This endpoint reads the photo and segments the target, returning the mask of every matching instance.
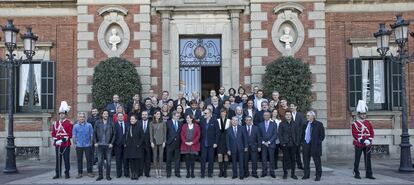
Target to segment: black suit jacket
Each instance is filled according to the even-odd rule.
[[[190,114],[191,114],[193,114],[194,117],[196,120],[200,120],[202,116],[201,115],[201,111],[200,109],[196,109],[195,113],[194,115],[193,112],[194,111],[190,108],[187,108],[185,111],[185,117]]]
[[[220,134],[219,127],[217,119],[213,118],[210,118],[209,122],[207,123],[206,119],[203,118],[200,122],[201,133],[201,137],[200,141],[201,146],[205,146],[206,141],[207,139],[207,146],[210,147],[219,142]],[[208,124],[208,128],[207,126]]]
[[[173,122],[173,120],[169,120],[166,122],[167,128],[166,139],[166,143],[168,148],[179,148],[181,143],[181,134],[180,136],[182,126],[182,122],[178,121],[177,120],[178,126],[177,131],[175,128]]]
[[[311,138],[310,145],[311,151],[310,151],[312,156],[321,156],[322,154],[322,141],[324,140],[325,136],[325,131],[324,127],[322,123],[316,120],[315,120],[311,123]],[[305,139],[305,135],[307,126],[309,123],[307,123],[303,125],[302,130],[302,136],[301,136],[303,143],[306,143]]]
[[[261,122],[259,125],[260,130],[261,134],[261,141],[268,142],[268,141],[270,142],[269,147],[272,148],[276,148],[276,141],[278,133],[277,132],[277,127],[276,123],[269,120],[269,123],[267,133],[266,130],[265,121]]]
[[[294,146],[297,146],[301,144],[301,128],[303,128],[291,120],[291,123],[288,123],[286,119],[285,121],[282,121],[279,126],[278,133],[279,140],[281,145],[288,145],[290,141]]]
[[[149,132],[150,126],[150,122],[152,121],[148,120],[147,121],[147,127],[145,131],[144,132],[143,125],[143,121],[141,120],[140,119],[137,123],[139,127],[143,132],[143,141],[142,143],[143,147],[150,147],[150,130]]]
[[[242,126],[238,125],[237,128],[237,135],[235,135],[233,126],[231,126],[227,129],[226,142],[228,150],[232,152],[230,153],[236,155],[237,157],[236,153],[239,152],[244,152],[244,149],[247,148],[247,138],[244,131],[243,132]]]
[[[296,121],[294,121],[299,128],[302,128],[305,123],[306,125],[306,119],[305,119],[303,114],[299,112],[296,112],[296,115],[294,119]],[[293,114],[291,115],[293,116]],[[293,119],[293,117],[291,118]]]
[[[119,122],[116,122],[115,125],[115,145],[122,145],[122,147],[125,143],[125,135],[127,132],[129,127],[129,123],[128,122],[124,122],[125,132],[126,133],[122,133],[123,131],[122,127],[119,124]]]
[[[251,149],[251,150],[255,152],[259,150],[257,149],[260,148],[261,144],[261,138],[259,129],[256,125],[252,125],[251,130],[250,136],[247,130],[247,125],[245,125],[244,127],[243,125],[243,130],[245,133],[247,140],[246,146]]]

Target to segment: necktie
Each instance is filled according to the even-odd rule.
[[[251,126],[248,126],[248,131],[250,137],[251,134]]]
[[[266,120],[265,125],[266,133],[268,130],[268,126],[269,126],[267,121]]]
[[[309,144],[311,140],[311,132],[310,134],[311,130],[311,123],[309,122],[306,129],[305,135],[305,139],[306,143],[308,143]]]
[[[174,123],[175,131],[179,130],[178,129],[177,122],[174,120]]]
[[[146,131],[147,125],[146,121],[144,121],[144,125],[143,130],[144,128],[144,134]]]
[[[237,127],[234,127],[234,133],[237,138]]]
[[[296,113],[293,113],[293,121],[295,121]]]
[[[122,133],[125,134],[125,127],[124,122],[121,122],[122,129]]]

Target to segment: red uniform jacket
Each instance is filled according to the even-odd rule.
[[[354,145],[359,148],[362,148],[366,146],[364,142],[365,140],[369,140],[371,143],[369,146],[373,144],[372,143],[374,137],[374,132],[373,128],[371,124],[368,120],[363,120],[362,122],[359,120],[355,120],[351,127],[352,129],[352,134],[354,139],[353,142]]]
[[[199,144],[200,136],[200,128],[198,124],[197,123],[193,123],[194,129],[193,140],[192,138],[193,145],[189,146],[185,144],[186,140],[186,135],[188,127],[188,125],[187,123],[183,125],[181,131],[181,142],[180,151],[183,152],[196,152],[200,151],[200,142]]]
[[[57,121],[56,121],[51,125],[51,129],[52,133],[51,133],[53,140],[54,140],[53,145],[56,146],[56,141],[60,140],[65,141],[59,146],[63,147],[70,146],[71,144],[70,140],[72,137],[72,132],[73,126],[71,122],[67,119],[66,118],[63,122]]]

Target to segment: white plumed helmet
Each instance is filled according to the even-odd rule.
[[[63,113],[67,114],[70,110],[71,107],[70,107],[66,101],[61,101],[61,104],[59,109],[59,113]]]
[[[356,108],[356,112],[361,113],[366,113],[368,110],[368,108],[364,100],[359,100]]]

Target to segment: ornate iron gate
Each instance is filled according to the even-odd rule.
[[[180,37],[180,51],[179,55],[180,73],[180,91],[183,91],[186,99],[189,100],[193,91],[201,92],[201,79],[202,81],[201,72],[201,66],[221,66],[221,37]]]

